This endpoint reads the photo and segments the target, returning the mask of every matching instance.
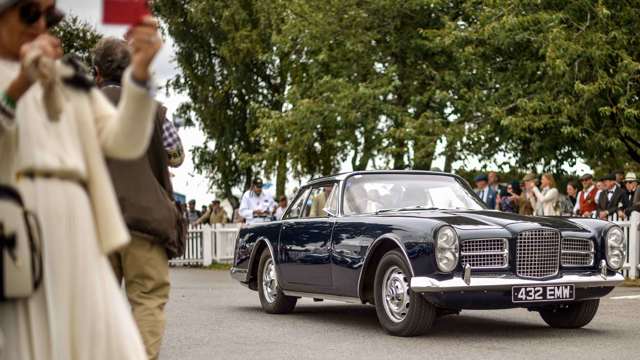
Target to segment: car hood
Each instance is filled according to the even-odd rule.
[[[572,231],[584,231],[584,228],[566,218],[558,217],[542,217],[526,216],[510,213],[488,210],[439,210],[435,211],[422,211],[400,212],[393,214],[416,217],[422,217],[431,219],[441,221],[455,227],[462,228],[506,227],[516,224],[524,224],[529,223],[538,226],[554,228],[559,230]]]

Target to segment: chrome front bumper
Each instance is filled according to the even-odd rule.
[[[420,293],[433,293],[487,291],[492,291],[509,290],[514,286],[545,285],[551,285],[574,284],[576,288],[614,287],[620,284],[625,280],[621,274],[617,273],[612,276],[604,276],[600,274],[586,275],[567,275],[549,280],[532,280],[513,277],[483,277],[477,276],[467,279],[467,283],[464,278],[455,278],[441,281],[427,277],[414,277],[411,279],[410,286],[413,291]]]

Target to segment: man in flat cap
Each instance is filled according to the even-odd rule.
[[[606,188],[600,192],[597,199],[597,204],[598,218],[605,220],[614,214],[623,214],[624,205],[626,202],[624,196],[625,192],[617,183],[615,174],[609,174],[601,178]]]
[[[590,174],[584,174],[580,179],[582,186],[582,190],[578,194],[576,203],[572,212],[576,215],[584,217],[591,217],[597,206],[596,196],[598,192],[598,190],[593,181],[593,176]]]
[[[474,180],[476,184],[477,188],[477,194],[480,198],[487,206],[490,209],[496,209],[496,191],[489,187],[488,180],[488,176],[485,174],[481,174],[476,176]]]

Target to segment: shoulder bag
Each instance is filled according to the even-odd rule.
[[[14,188],[0,185],[0,301],[14,300],[28,297],[33,294],[40,284],[42,277],[41,233],[38,221],[34,214],[25,209],[21,196]]]

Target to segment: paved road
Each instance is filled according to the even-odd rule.
[[[299,301],[295,313],[287,315],[270,315],[263,313],[256,293],[239,285],[229,277],[228,272],[190,269],[173,269],[171,273],[173,285],[171,299],[167,309],[167,327],[161,360],[238,359],[392,359],[396,360],[415,359],[608,359],[640,359],[640,288],[619,288],[601,303],[599,313],[591,324],[580,330],[556,330],[547,327],[536,313],[530,313],[525,310],[481,311],[463,311],[460,316],[450,316],[439,319],[430,335],[414,338],[401,338],[388,336],[379,328],[373,307],[329,302],[314,303],[306,299]]]

